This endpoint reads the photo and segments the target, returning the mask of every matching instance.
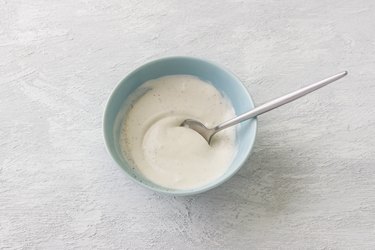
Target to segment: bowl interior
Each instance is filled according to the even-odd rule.
[[[140,67],[131,73],[123,80],[118,85],[111,94],[105,109],[103,125],[104,129],[104,135],[107,148],[113,158],[127,173],[139,183],[153,190],[160,192],[178,195],[188,195],[202,192],[217,186],[225,181],[238,171],[247,158],[250,153],[254,143],[256,132],[257,122],[255,118],[237,125],[236,138],[237,152],[235,157],[225,174],[216,180],[204,186],[195,189],[183,190],[174,190],[165,188],[155,184],[146,179],[135,169],[131,166],[123,156],[120,149],[119,139],[121,123],[126,112],[127,99],[136,88],[146,81],[168,75],[182,74],[195,76],[214,85],[222,94],[229,98],[234,108],[237,115],[246,112],[254,107],[253,102],[245,87],[232,73],[213,63],[201,59],[186,57],[169,57],[150,62]]]

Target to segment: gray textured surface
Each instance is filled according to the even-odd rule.
[[[221,249],[266,248],[299,249],[375,249],[375,5],[373,1],[296,1],[144,1],[39,1],[0,1],[0,249],[163,249]],[[101,129],[101,119],[106,100],[112,89],[128,72],[150,59],[176,54],[205,57],[228,67],[242,79],[255,99],[259,103],[345,69],[349,70],[350,76],[299,101],[261,117],[255,150],[245,166],[228,182],[216,189],[194,197],[169,197],[146,190],[132,182],[112,161],[104,148]]]

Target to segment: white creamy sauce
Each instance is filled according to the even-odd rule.
[[[141,85],[133,95],[137,97],[126,114],[121,127],[121,139],[120,143],[122,152],[134,167],[149,180],[161,186],[174,189],[189,189],[202,186],[219,177],[225,173],[235,154],[235,128],[229,128],[215,135],[210,146],[201,135],[189,128],[179,127],[185,119],[191,118],[200,121],[209,128],[235,116],[235,112],[229,100],[223,97],[215,87],[195,77],[186,75],[173,75],[151,80]]]

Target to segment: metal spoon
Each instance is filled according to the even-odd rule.
[[[212,137],[218,132],[224,129],[264,113],[300,98],[305,95],[331,83],[347,75],[349,73],[346,71],[340,73],[327,78],[285,95],[261,105],[257,107],[246,113],[240,115],[232,119],[222,123],[212,128],[208,128],[198,121],[191,119],[187,119],[183,122],[182,122],[181,126],[190,128],[194,130],[202,136],[207,140],[208,144],[210,144]]]

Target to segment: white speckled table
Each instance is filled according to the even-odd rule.
[[[166,1],[74,0],[58,1],[0,0],[0,249],[288,249],[375,249],[375,2],[370,0],[314,1],[200,1]],[[108,96],[114,86],[129,72],[146,61],[169,55],[187,55],[208,58],[230,68],[245,83],[257,104],[343,70],[351,72],[348,77],[294,103],[260,117],[258,135],[254,151],[245,166],[227,183],[207,193],[190,197],[174,197],[156,194],[133,183],[110,158],[105,149],[102,137],[102,113]]]

